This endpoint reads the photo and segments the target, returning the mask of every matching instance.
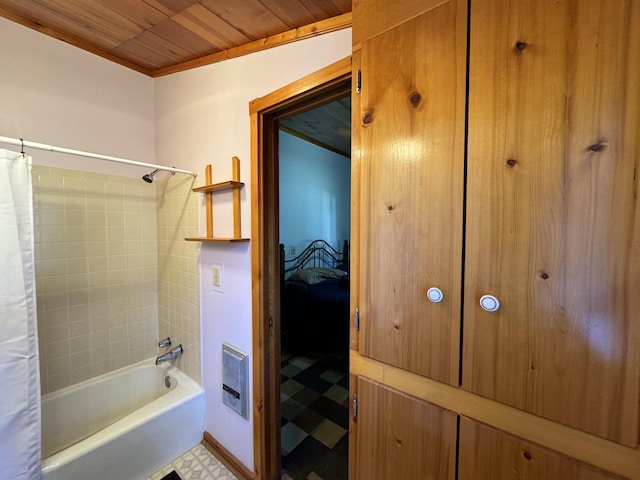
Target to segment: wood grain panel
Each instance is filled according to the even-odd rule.
[[[473,2],[471,17],[467,218],[463,385],[466,389],[550,419],[634,447],[638,444],[638,405],[640,378],[640,294],[640,208],[637,197],[640,156],[640,3],[636,0],[559,2],[548,0],[532,2],[496,0]],[[496,295],[502,303],[499,312],[489,313],[479,309],[478,300],[484,294]]]
[[[17,22],[51,36],[55,38],[64,38],[68,36],[75,38],[77,42],[82,40],[85,35],[85,27],[66,15],[47,6],[36,4],[31,4],[27,10],[24,0],[0,0],[0,14],[5,18]],[[96,29],[92,38],[91,44],[96,48],[100,48],[108,50],[116,46],[122,42],[122,38],[110,32],[103,32],[99,29]],[[55,35],[60,31],[65,32],[65,36]],[[39,19],[47,18],[44,26]]]
[[[184,10],[197,3],[199,0],[141,0],[145,3],[160,11],[166,15],[171,16],[176,14]]]
[[[127,9],[131,11],[131,15],[124,15],[114,9],[108,4],[103,4],[99,2],[88,2],[81,0],[50,0],[47,4],[52,6],[54,11],[61,13],[81,26],[91,25],[91,29],[97,32],[109,33],[122,40],[131,38],[138,34],[144,30],[144,26],[139,24],[130,18],[136,16],[130,6]]]
[[[623,477],[612,474],[544,448],[461,416],[459,443],[459,473],[458,480],[489,480],[515,478],[521,480],[623,480]]]
[[[175,21],[173,17],[152,27],[139,37],[139,39],[148,33],[153,33],[159,41],[154,39],[153,43],[161,48],[169,50],[180,54],[179,59],[200,57],[209,53],[212,47],[210,43],[180,23]]]
[[[402,24],[451,0],[406,0],[393,2],[386,0],[352,0],[354,21],[352,40],[355,49],[359,49],[359,44]]]
[[[167,19],[168,15],[162,11],[143,1],[119,0],[95,0],[91,3],[98,3],[110,10],[115,14],[113,18],[117,21],[124,17],[135,23],[144,29],[150,28]],[[85,1],[80,3],[83,5],[88,2]]]
[[[250,39],[227,23],[208,9],[197,3],[173,17],[176,22],[179,23],[204,39],[216,48],[223,49],[231,48],[236,45],[249,42]]]
[[[358,406],[356,455],[357,471],[356,479],[363,480],[416,479],[451,480],[455,479],[455,464],[457,417],[452,413],[388,388],[360,376],[357,381]]]
[[[464,143],[466,30],[466,2],[452,1],[361,45],[362,89],[359,111],[353,110],[359,124],[361,167],[360,218],[360,312],[361,324],[360,349],[363,354],[432,378],[453,384],[458,384]],[[440,303],[430,303],[425,296],[429,287],[442,288],[445,299]]]
[[[360,375],[455,413],[472,419],[571,457],[577,460],[620,475],[631,480],[640,480],[640,450],[629,447],[567,426],[458,388],[367,358],[352,350],[350,354],[350,371],[352,375]]]
[[[224,20],[253,41],[262,38],[287,30],[289,27],[272,12],[265,7],[259,0],[244,0],[241,2],[222,2],[214,0],[202,0],[200,3],[205,7]]]

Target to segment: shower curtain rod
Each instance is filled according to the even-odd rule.
[[[79,156],[138,166],[176,173],[186,174],[194,177],[198,176],[196,172],[159,165],[99,154],[53,146],[45,144],[7,137],[0,136],[0,143],[3,143],[42,150]]]

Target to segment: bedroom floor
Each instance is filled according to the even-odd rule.
[[[282,352],[281,362],[281,444],[283,479],[302,480],[346,480],[348,476],[348,425],[349,421],[348,366],[348,353],[331,353],[327,354],[313,353],[294,355]]]

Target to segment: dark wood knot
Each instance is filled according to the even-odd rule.
[[[525,459],[528,460],[532,460],[533,457],[531,453],[525,450],[522,454]]]
[[[373,114],[370,112],[365,112],[362,118],[362,122],[365,126],[366,125],[370,124],[373,120]]]
[[[401,438],[397,437],[396,440],[396,444],[399,446],[403,445],[401,444],[403,443]]]
[[[549,274],[543,271],[544,272],[540,272],[539,276],[544,280],[547,280],[549,278]]]
[[[514,167],[517,163],[518,162],[514,159],[508,159],[506,162],[506,164],[510,167]]]
[[[420,93],[413,91],[409,96],[409,102],[412,108],[418,108],[420,105],[422,101],[422,97]]]
[[[593,152],[599,152],[605,149],[606,147],[606,145],[602,143],[597,143],[589,146],[589,150]]]
[[[387,210],[391,212],[392,211],[393,211],[395,207],[394,206],[393,204],[387,204],[386,206]]]
[[[527,46],[528,46],[526,42],[518,41],[515,45],[515,50],[519,52],[520,52],[524,51]]]

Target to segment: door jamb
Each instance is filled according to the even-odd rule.
[[[251,194],[252,316],[253,422],[254,480],[275,480],[280,478],[280,402],[279,377],[275,371],[280,361],[280,319],[279,302],[273,302],[279,295],[278,233],[277,176],[277,120],[284,115],[309,109],[311,105],[325,103],[333,95],[351,91],[351,55],[316,72],[302,78],[265,96],[250,102],[251,140]]]

